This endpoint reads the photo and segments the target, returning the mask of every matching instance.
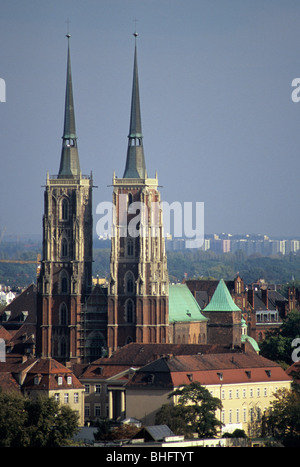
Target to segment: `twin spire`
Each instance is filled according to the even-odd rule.
[[[138,73],[137,58],[137,52],[136,39],[138,34],[134,32],[135,40],[134,65],[133,74],[132,96],[131,103],[130,125],[128,139],[128,144],[126,164],[123,178],[139,178],[144,179],[146,176],[146,171],[143,146],[143,140],[141,120]]]
[[[143,139],[141,121],[137,57],[137,52],[136,39],[138,35],[135,31],[134,35],[135,37],[134,64],[130,119],[126,165],[123,178],[145,179],[146,175],[146,171],[143,146]],[[75,122],[72,81],[70,51],[70,47],[69,40],[71,36],[67,33],[68,43],[67,72],[66,85],[65,106],[64,127],[61,160],[58,178],[75,178],[80,176],[80,169]]]
[[[75,123],[75,117],[73,97],[72,77],[71,70],[70,47],[69,40],[71,36],[67,33],[68,43],[67,68],[65,106],[64,127],[62,149],[59,173],[59,178],[72,178],[80,176],[80,167],[77,143],[77,139]]]

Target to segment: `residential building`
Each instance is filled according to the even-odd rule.
[[[89,364],[79,364],[73,365],[73,371],[85,388],[85,423],[95,423],[97,420],[105,418],[119,422],[126,418],[125,408],[126,400],[126,384],[132,377],[137,369],[144,367],[145,365],[158,359],[163,356],[203,354],[211,352],[215,354],[233,351],[221,345],[181,344],[153,344],[131,343],[116,351],[110,358],[101,358]]]
[[[264,412],[270,405],[277,390],[284,388],[290,388],[292,379],[278,364],[262,357],[254,352],[244,353],[235,352],[214,354],[166,356],[150,363],[137,371],[130,381],[126,385],[126,417],[132,417],[142,421],[144,425],[154,424],[156,414],[163,404],[177,405],[178,397],[174,396],[169,397],[172,392],[179,388],[192,382],[198,382],[209,390],[212,396],[219,398],[222,403],[222,410],[216,414],[223,424],[222,432],[231,432],[238,428],[244,430],[249,433],[254,422],[261,417]]]
[[[3,390],[11,391],[12,389],[17,390],[25,396],[32,398],[40,396],[52,397],[62,405],[67,405],[78,414],[78,422],[80,426],[84,426],[84,387],[76,377],[72,370],[64,366],[57,361],[51,358],[34,358],[14,357],[8,358],[6,362],[0,363],[0,385]]]
[[[6,352],[20,355],[33,356],[35,353],[36,340],[37,324],[36,312],[37,304],[37,289],[35,284],[31,284],[7,306],[0,312],[0,326],[7,331],[4,338],[6,347]]]

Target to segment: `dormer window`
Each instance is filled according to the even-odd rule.
[[[28,311],[22,311],[21,314],[21,321],[24,322],[28,316]]]
[[[63,383],[63,377],[61,376],[59,376],[57,380],[58,384],[58,385],[62,385]]]
[[[3,315],[3,321],[8,321],[11,315],[11,311],[7,310],[6,310]]]
[[[34,377],[34,385],[38,385],[40,381],[40,377],[38,375]]]
[[[70,385],[72,384],[72,376],[68,376],[67,379],[67,384]]]

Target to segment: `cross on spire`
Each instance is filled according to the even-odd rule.
[[[137,60],[137,50],[136,39],[135,41],[134,63],[133,74],[132,95],[131,102],[130,125],[129,129],[127,157],[125,170],[123,178],[145,178],[146,172],[145,162],[144,158],[143,141],[140,106],[138,71]],[[133,35],[137,38],[137,31]]]
[[[62,150],[59,176],[63,177],[68,176],[66,177],[78,176],[80,172],[80,168],[77,144],[77,139],[75,123],[75,117],[73,96],[70,50],[70,43],[69,45],[70,34],[67,34],[68,42],[67,71],[65,102],[65,108],[64,125]]]

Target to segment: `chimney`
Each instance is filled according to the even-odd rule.
[[[248,301],[252,307],[253,309],[254,307],[254,291],[255,290],[252,289],[248,290]]]
[[[268,290],[267,288],[265,289],[261,289],[261,296],[262,300],[266,307],[267,310],[268,308]]]

